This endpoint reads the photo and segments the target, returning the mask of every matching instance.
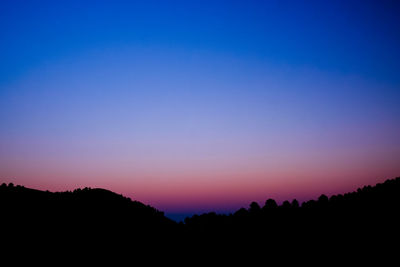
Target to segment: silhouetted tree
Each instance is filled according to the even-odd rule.
[[[275,200],[271,199],[268,199],[265,203],[265,204],[263,208],[264,209],[266,209],[277,208],[278,206]]]
[[[256,202],[252,202],[250,205],[249,212],[253,214],[257,214],[259,213],[261,209],[258,203]]]
[[[290,202],[286,200],[286,201],[283,202],[282,207],[283,208],[291,208],[291,206]]]
[[[299,208],[299,203],[295,198],[292,202],[292,207],[295,208]]]
[[[233,214],[235,215],[233,216],[245,216],[249,213],[248,212],[245,208],[241,208]]]
[[[329,201],[327,196],[323,194],[318,198],[318,205],[319,207],[323,207],[327,206],[328,202]]]
[[[314,200],[308,200],[310,201],[303,202],[301,207],[304,208],[312,208],[316,207],[316,201]]]

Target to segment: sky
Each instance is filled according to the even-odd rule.
[[[344,193],[368,184],[372,185],[400,175],[400,3],[396,1],[97,1],[32,1],[6,0],[0,2],[0,182],[9,182],[39,189],[55,191],[71,190],[80,187],[102,187],[151,205],[177,220],[184,215],[211,211],[232,212],[256,200],[261,206],[268,197],[280,201],[296,198],[301,201],[327,194]]]

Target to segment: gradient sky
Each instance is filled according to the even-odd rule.
[[[225,212],[248,206],[251,201],[263,202],[271,197],[279,201],[295,198],[305,200],[324,194],[342,193],[400,175],[400,1],[108,1],[9,1],[0,2],[0,182],[11,182],[39,189],[70,190],[79,187],[103,187],[156,207],[171,215],[210,211]]]

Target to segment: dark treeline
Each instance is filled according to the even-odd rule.
[[[171,249],[173,244],[178,244],[181,248],[193,244],[207,243],[209,247],[227,246],[235,244],[267,244],[275,246],[289,245],[297,248],[312,244],[315,247],[340,242],[343,246],[378,245],[384,245],[388,239],[399,237],[400,185],[400,177],[374,186],[366,186],[354,192],[329,197],[322,195],[316,200],[300,203],[296,200],[284,201],[280,206],[272,199],[267,199],[262,206],[255,202],[251,203],[247,209],[243,208],[230,215],[211,213],[196,215],[185,219],[184,223],[177,223],[165,217],[163,213],[151,207],[104,189],[93,189],[87,188],[64,192],[53,192],[36,190],[10,184],[0,185],[0,207],[3,236],[11,236],[10,242],[17,246],[25,245],[32,246],[39,240],[48,245],[72,244],[76,247],[108,246],[125,243],[120,240],[136,243],[146,242],[152,246],[163,246]]]
[[[358,216],[368,216],[377,215],[374,213],[395,213],[400,211],[400,178],[388,180],[375,186],[365,186],[353,192],[344,194],[334,195],[328,198],[324,193],[316,200],[309,200],[301,204],[295,199],[291,201],[285,201],[280,205],[273,199],[267,199],[262,207],[256,202],[252,202],[247,209],[242,208],[230,215],[219,215],[213,212],[195,216],[185,219],[185,225],[192,228],[205,228],[233,223],[236,223],[238,228],[242,224],[248,222],[254,226],[260,224],[264,226],[276,222],[282,223],[286,222],[290,224],[291,222],[300,223],[297,219],[306,220],[308,219],[312,220],[325,217],[329,217],[333,219],[337,216],[341,217],[346,215],[349,219]]]
[[[262,207],[256,202],[251,203],[247,209],[243,208],[230,215],[219,215],[213,212],[185,219],[185,225],[191,234],[202,236],[209,234],[216,236],[221,235],[234,235],[242,238],[258,236],[267,237],[271,240],[282,240],[287,239],[300,245],[305,240],[313,239],[315,241],[346,239],[350,236],[360,239],[365,238],[376,238],[385,234],[390,235],[398,234],[400,211],[400,178],[396,178],[374,186],[366,186],[350,193],[335,195],[329,197],[322,195],[316,200],[307,201],[301,204],[295,199],[291,201],[285,201],[279,206],[274,199],[267,199]]]

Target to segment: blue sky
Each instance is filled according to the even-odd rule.
[[[355,74],[398,83],[399,53],[397,48],[400,42],[399,25],[399,4],[394,1],[320,1],[111,1],[3,1],[0,11],[2,72],[0,80],[10,79],[46,62],[85,53],[94,49],[111,48],[118,50],[120,46],[136,45],[160,50],[171,49],[193,53],[204,51],[252,60],[260,60],[278,64],[310,67],[335,72]]]
[[[305,199],[321,193],[335,193],[398,175],[400,152],[400,74],[400,5],[398,1],[1,1],[0,9],[0,179],[43,189],[65,190],[81,186],[105,187],[153,205],[170,213],[187,213],[214,208],[218,210],[231,210],[254,200],[263,200],[267,195],[280,199],[296,197]]]

